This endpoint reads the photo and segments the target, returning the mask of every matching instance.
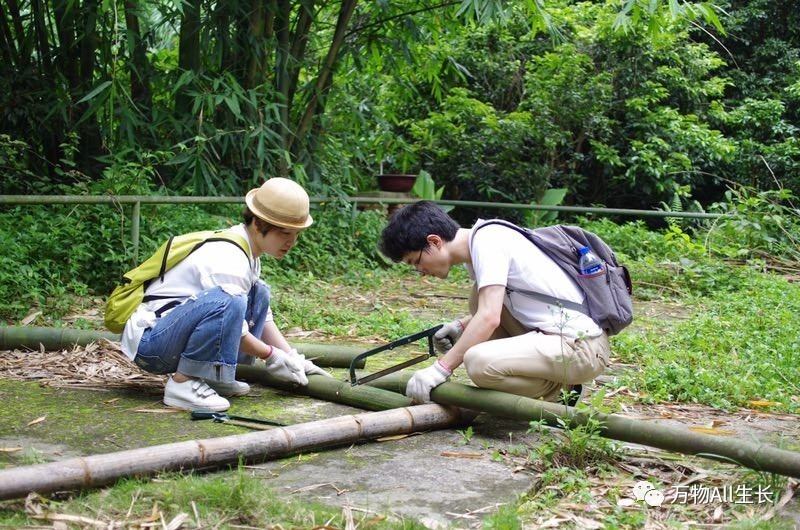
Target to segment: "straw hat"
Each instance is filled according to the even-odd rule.
[[[261,187],[250,190],[247,194],[245,200],[248,207],[253,214],[265,221],[276,226],[293,229],[301,229],[306,228],[312,224],[313,220],[309,212],[309,197],[305,190],[297,183],[286,178],[276,177],[267,180]]]

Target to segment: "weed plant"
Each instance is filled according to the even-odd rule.
[[[564,416],[557,419],[559,430],[551,428],[543,421],[531,421],[529,431],[537,433],[540,438],[537,443],[529,448],[528,459],[536,469],[545,470],[554,467],[568,467],[576,469],[595,469],[615,462],[619,455],[620,448],[618,443],[602,436],[603,425],[599,418],[599,413],[609,412],[603,404],[605,391],[601,390],[592,395],[589,404],[579,403],[577,409],[581,419],[580,423],[571,421],[567,406],[564,407]]]

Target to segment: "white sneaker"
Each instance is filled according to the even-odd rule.
[[[225,411],[230,408],[230,404],[227,399],[219,395],[201,379],[190,379],[181,383],[177,383],[170,377],[166,384],[163,401],[165,405],[186,410],[207,410],[217,412]]]
[[[247,395],[250,391],[250,387],[247,383],[239,381],[227,382],[214,381],[210,380],[205,380],[205,382],[221,396],[229,397],[242,396]]]

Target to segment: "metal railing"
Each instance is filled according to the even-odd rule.
[[[244,197],[229,196],[221,197],[199,196],[99,195],[0,195],[0,205],[49,204],[106,204],[115,205],[132,204],[131,229],[134,257],[138,257],[139,240],[142,204],[244,204]],[[700,212],[670,212],[666,211],[574,206],[569,206],[454,200],[438,200],[437,204],[452,206],[523,210],[563,212],[582,214],[586,213],[600,215],[624,215],[642,217],[716,219],[724,215]],[[420,200],[415,198],[377,197],[311,197],[311,204],[321,204],[335,202],[348,202],[357,204],[410,204]]]

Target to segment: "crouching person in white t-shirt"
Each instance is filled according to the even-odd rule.
[[[204,243],[147,287],[143,301],[126,323],[122,336],[122,350],[141,368],[151,373],[171,375],[166,385],[163,400],[166,405],[187,410],[225,411],[231,406],[226,397],[246,395],[250,389],[247,383],[235,380],[236,364],[252,364],[256,358],[263,359],[267,370],[278,379],[302,385],[308,384],[307,374],[330,375],[293,350],[272,319],[269,287],[260,279],[261,267],[260,256],[266,254],[281,260],[295,244],[300,233],[312,224],[307,193],[299,184],[285,178],[272,178],[247,194],[243,223],[228,229],[248,244],[249,250],[219,239]]]
[[[429,402],[431,390],[447,380],[454,370],[463,363],[470,378],[477,386],[549,401],[563,400],[572,405],[580,399],[582,384],[591,380],[604,371],[608,362],[610,348],[607,334],[587,315],[556,304],[549,304],[518,291],[532,291],[579,304],[583,302],[583,292],[562,269],[524,236],[512,228],[497,223],[475,230],[487,221],[480,220],[470,229],[462,228],[433,202],[421,201],[398,210],[383,231],[380,246],[383,253],[392,260],[408,264],[424,275],[446,278],[452,267],[464,264],[475,283],[470,298],[470,315],[445,324],[434,336],[435,348],[445,354],[430,366],[416,372],[407,384],[406,394],[417,402]]]

